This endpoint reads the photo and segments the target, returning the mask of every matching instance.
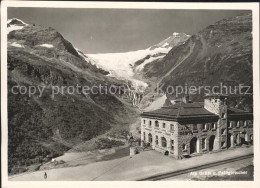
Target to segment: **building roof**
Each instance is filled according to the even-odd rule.
[[[246,111],[234,108],[228,108],[227,112],[229,119],[239,118],[246,117],[247,119],[250,118],[248,119],[253,119],[253,113],[251,112]]]
[[[218,119],[219,117],[213,113],[210,112],[205,109],[201,103],[197,102],[188,103],[180,102],[168,107],[163,107],[157,110],[152,111],[148,112],[143,112],[141,116],[144,117],[152,117],[168,119],[175,120],[195,119]]]

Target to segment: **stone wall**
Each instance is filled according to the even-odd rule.
[[[215,124],[218,122],[206,122],[198,124],[197,125],[202,128],[199,128],[197,130],[193,130],[193,128],[194,124],[178,124],[178,148],[179,158],[180,158],[184,155],[190,155],[191,153],[191,148],[192,140],[196,141],[194,150],[196,150],[197,151],[193,153],[199,153],[208,152],[209,150],[209,140],[211,136],[214,136],[216,141],[217,133],[217,129],[211,128],[214,126],[207,126],[207,129],[204,129],[206,123],[207,124]],[[205,143],[203,146],[202,141],[204,139],[205,139]]]
[[[217,126],[217,130],[216,141],[214,144],[214,148],[217,150],[226,149],[227,147],[227,106],[225,100],[226,99],[212,98],[208,98],[204,100],[204,108],[209,111],[219,116],[219,118]]]
[[[199,153],[205,153],[211,151],[225,150],[231,147],[239,146],[242,142],[246,143],[253,143],[253,122],[249,123],[250,120],[241,119],[233,120],[228,120],[227,107],[225,99],[207,98],[209,99],[205,99],[204,106],[205,109],[219,116],[218,122],[215,121],[201,118],[200,120],[187,120],[179,122],[160,119],[156,119],[156,117],[142,118],[141,121],[141,140],[147,143],[149,142],[149,134],[151,135],[152,139],[151,145],[154,150],[164,153],[168,151],[170,155],[178,159],[184,158],[183,156]],[[240,121],[244,122],[239,126],[235,126],[229,127],[230,123],[236,125]],[[162,138],[166,138],[166,148],[162,144]],[[244,121],[248,122],[245,127]],[[158,137],[158,144],[156,141],[156,137]],[[172,149],[172,143],[174,147]]]
[[[177,129],[177,122],[164,120],[149,118],[142,118],[141,121],[142,121],[141,126],[141,140],[148,144],[149,142],[154,150],[164,153],[166,151],[168,151],[170,155],[176,158],[178,158],[178,142],[177,137],[178,131],[176,131]],[[165,147],[162,146],[162,140],[163,136],[166,140],[167,146]],[[152,136],[152,142],[150,143],[149,140],[149,134],[153,135]],[[173,139],[173,144],[174,148],[172,150],[171,143]],[[155,124],[156,120],[157,121],[159,125],[158,128]],[[156,142],[156,135],[158,138],[158,145]],[[151,120],[151,124],[150,126],[150,122]]]
[[[236,119],[238,120],[234,120],[228,121],[228,133],[227,137],[229,138],[228,141],[228,148],[239,146],[242,144],[253,144],[253,122],[252,120],[248,120]]]

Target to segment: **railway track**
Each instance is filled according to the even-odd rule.
[[[221,165],[237,161],[242,160],[253,157],[255,155],[253,154],[249,154],[247,155],[234,158],[232,158],[221,161],[214,162],[198,166],[189,168],[176,171],[168,172],[169,173],[160,174],[137,180],[138,181],[156,181],[161,180],[172,177],[180,175],[189,173],[195,171],[201,170],[204,169]]]

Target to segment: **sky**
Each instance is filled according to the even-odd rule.
[[[148,48],[148,47],[158,43],[172,35],[173,32],[185,33],[191,35],[196,33],[209,25],[214,23],[219,20],[244,13],[246,11],[238,10],[183,10],[155,9],[157,10],[147,9],[90,9],[84,8],[80,9],[64,8],[13,8],[8,8],[8,19],[13,18],[18,18],[27,23],[34,23],[37,25],[49,26],[55,29],[60,33],[77,48],[88,54],[95,53],[106,53],[131,51]]]

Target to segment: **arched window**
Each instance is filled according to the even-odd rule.
[[[151,143],[152,143],[152,134],[150,132],[148,135],[148,142]]]
[[[211,130],[212,128],[212,123],[207,123],[208,125],[208,130]]]
[[[170,124],[170,131],[173,132],[174,132],[174,125],[172,124]]]
[[[183,150],[187,150],[187,145],[185,144],[182,145],[183,149]]]
[[[205,130],[207,130],[207,125],[208,124],[204,123],[203,128]]]
[[[156,134],[156,139],[155,142],[157,146],[159,144],[158,137]]]
[[[204,138],[202,138],[202,149],[206,149],[207,148],[206,143],[206,139]]]
[[[236,133],[234,136],[234,144],[237,145],[238,135]]]
[[[166,123],[163,123],[163,128],[166,128]]]
[[[165,138],[163,136],[161,139],[161,143],[162,147],[167,147],[167,142]]]
[[[171,150],[174,150],[174,140],[171,140]]]
[[[217,123],[215,121],[213,124],[213,129],[216,129],[217,125]]]
[[[155,123],[155,127],[159,127],[159,123],[156,119]]]

